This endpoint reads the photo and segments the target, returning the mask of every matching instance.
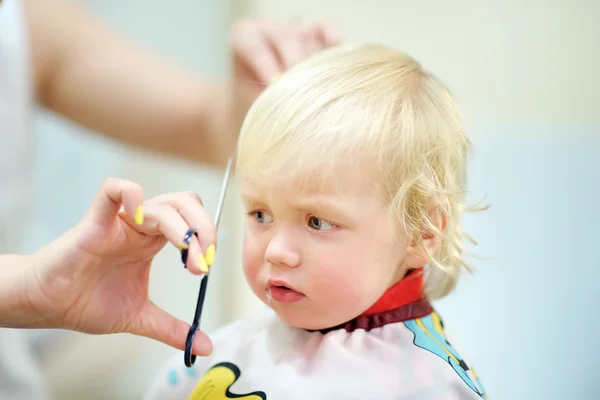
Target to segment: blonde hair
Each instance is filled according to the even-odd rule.
[[[426,293],[429,298],[442,298],[453,289],[462,270],[470,270],[462,256],[463,250],[460,217],[464,210],[465,164],[470,142],[458,107],[449,91],[436,77],[422,69],[419,63],[405,53],[380,45],[346,46],[326,50],[291,69],[265,90],[250,109],[243,124],[238,144],[237,173],[241,178],[262,179],[268,175],[284,179],[308,174],[327,181],[343,167],[362,162],[379,178],[391,218],[400,233],[423,245],[422,238],[428,231],[441,235],[441,246],[435,254],[431,254],[426,277]],[[445,227],[439,229],[441,219]]]

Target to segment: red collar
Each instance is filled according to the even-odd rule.
[[[418,269],[409,271],[405,277],[391,287],[366,311],[352,320],[337,326],[321,330],[320,333],[326,333],[334,330],[343,329],[349,332],[359,329],[363,329],[367,331],[384,326],[384,325],[423,317],[433,312],[433,308],[423,296],[423,278],[424,272],[422,267]]]
[[[378,301],[362,314],[366,316],[380,313],[388,311],[422,300],[423,282],[423,268],[413,270],[409,270],[406,276],[391,287],[380,297]]]

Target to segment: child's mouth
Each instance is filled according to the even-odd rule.
[[[279,285],[271,283],[267,287],[267,296],[274,301],[280,303],[284,304],[288,304],[297,302],[301,300],[305,297],[303,294],[296,291],[285,285]]]

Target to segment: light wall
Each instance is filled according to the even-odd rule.
[[[407,51],[448,85],[462,105],[476,144],[469,169],[470,196],[473,201],[484,199],[492,206],[488,212],[465,216],[465,229],[481,243],[474,251],[481,258],[469,258],[476,268],[475,276],[464,278],[455,294],[436,304],[446,323],[448,333],[468,361],[475,366],[492,399],[538,399],[553,400],[594,398],[600,389],[598,377],[600,344],[594,339],[598,330],[600,265],[596,249],[598,240],[600,184],[600,45],[600,2],[590,0],[516,1],[436,0],[424,1],[390,0],[309,0],[301,2],[267,0],[233,1],[234,5],[242,5],[256,17],[299,18],[305,21],[331,20],[339,24],[348,41],[379,42]]]

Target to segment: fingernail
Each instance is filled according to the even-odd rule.
[[[208,266],[212,266],[213,262],[214,264],[215,251],[215,247],[214,245],[210,245],[206,251],[205,255],[205,259]]]
[[[208,273],[208,268],[207,263],[204,256],[201,253],[198,258],[199,268],[203,273]]]
[[[135,216],[134,220],[135,224],[139,225],[143,224],[144,218],[143,210],[143,206],[141,205],[139,205],[136,209]]]
[[[274,74],[271,78],[270,84],[271,82],[271,84],[275,82],[280,76],[280,74],[276,73],[278,74]]]
[[[189,247],[189,245],[183,242],[179,242],[179,244],[178,242],[176,246],[179,250],[188,249]]]

